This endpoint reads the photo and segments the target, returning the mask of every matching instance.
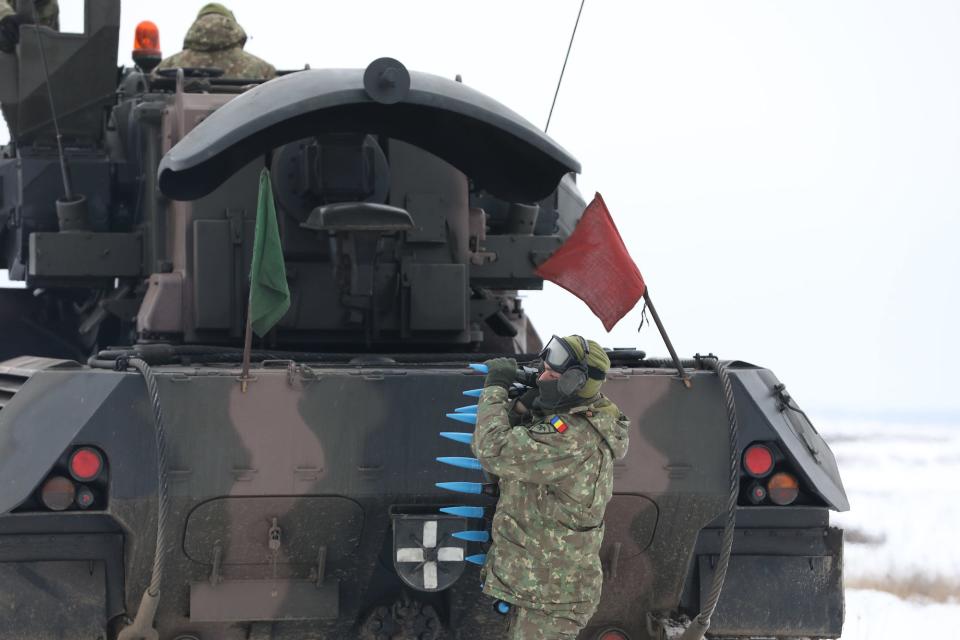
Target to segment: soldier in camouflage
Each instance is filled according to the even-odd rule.
[[[59,8],[57,0],[36,0],[34,4],[35,16],[31,11],[19,15],[16,10],[17,0],[0,0],[0,51],[12,53],[19,40],[19,28],[21,24],[35,22],[40,25],[48,27],[55,30],[59,30]]]
[[[233,13],[220,3],[209,3],[202,8],[186,35],[182,51],[163,60],[157,68],[222,68],[224,77],[258,80],[267,80],[276,76],[276,69],[265,61],[242,50],[247,37],[245,32],[237,22]]]
[[[598,392],[611,362],[599,344],[579,336],[553,337],[541,354],[545,365],[536,389],[511,403],[507,391],[516,378],[517,362],[510,357],[487,361],[488,372],[479,404],[473,451],[485,470],[499,477],[500,496],[492,526],[493,543],[482,572],[484,593],[513,605],[509,637],[514,640],[549,639],[575,639],[594,613],[600,598],[603,578],[599,554],[604,531],[603,517],[613,489],[613,462],[626,456],[629,421],[612,402]]]
[[[36,0],[32,4],[24,1],[21,5],[21,12],[17,13],[17,0],[0,0],[0,51],[9,54],[13,54],[20,39],[20,25],[25,24],[37,24],[59,31],[59,8],[57,0]],[[7,104],[1,104],[0,109],[4,119],[8,125],[14,121]],[[11,77],[0,78],[0,82],[12,82]]]

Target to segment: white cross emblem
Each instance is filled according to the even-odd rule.
[[[437,547],[437,532],[438,524],[436,520],[424,521],[421,547],[398,548],[396,559],[398,563],[418,563],[422,565],[424,590],[436,590],[438,586],[438,562],[464,562],[464,550],[459,547]]]

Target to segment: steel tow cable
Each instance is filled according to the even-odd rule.
[[[116,360],[116,370],[125,371],[128,366],[137,370],[144,379],[150,398],[153,415],[157,460],[157,532],[154,559],[150,583],[140,602],[134,621],[120,632],[117,640],[157,640],[159,636],[153,624],[160,597],[164,571],[170,543],[167,531],[170,504],[168,491],[166,438],[157,382],[150,367],[146,361],[138,357],[126,358],[121,357]]]
[[[701,640],[709,628],[714,613],[723,587],[733,546],[737,501],[739,490],[739,473],[738,424],[732,386],[728,372],[728,363],[723,363],[714,358],[704,359],[704,365],[716,372],[721,382],[729,427],[730,471],[730,490],[727,502],[727,515],[724,525],[720,553],[712,585],[705,604],[681,636],[681,640]]]

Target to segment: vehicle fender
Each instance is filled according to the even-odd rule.
[[[47,369],[32,372],[26,380],[0,412],[0,513],[7,513],[24,501],[45,477],[65,450],[91,419],[125,376],[106,371],[90,371],[83,375],[76,375],[76,370]]]
[[[785,394],[785,388],[770,370],[753,367],[744,363],[734,363],[728,373],[734,381],[735,397],[739,420],[757,420],[765,422],[774,432],[784,452],[795,464],[795,468],[807,481],[808,486],[834,510],[845,511],[849,509],[849,503],[842,483],[834,454],[804,413],[792,398]]]

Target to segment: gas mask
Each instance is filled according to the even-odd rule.
[[[590,352],[589,343],[580,336],[573,336],[580,342],[584,353],[582,360],[565,340],[554,335],[541,352],[540,357],[545,366],[561,375],[558,380],[542,380],[538,382],[540,396],[536,403],[541,409],[552,410],[573,405],[583,400],[578,394],[586,385],[588,378],[603,380],[606,373],[587,364],[587,358]]]

